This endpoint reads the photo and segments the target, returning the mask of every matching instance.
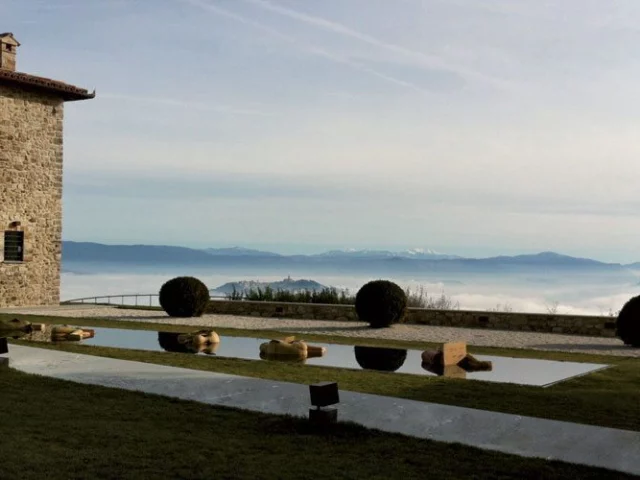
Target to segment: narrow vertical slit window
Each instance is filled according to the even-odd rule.
[[[13,261],[14,262],[20,262],[24,261],[24,232],[20,231],[4,231],[4,261],[7,262]]]

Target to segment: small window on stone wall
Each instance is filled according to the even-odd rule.
[[[7,262],[11,261],[20,262],[24,261],[24,232],[20,231],[4,231],[4,261]]]

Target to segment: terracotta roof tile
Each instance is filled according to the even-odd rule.
[[[11,84],[34,88],[58,95],[64,100],[67,101],[90,99],[95,97],[95,92],[89,93],[87,89],[80,88],[63,82],[29,74],[7,70],[0,69],[0,84],[10,83]]]

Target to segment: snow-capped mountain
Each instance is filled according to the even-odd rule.
[[[312,257],[333,258],[369,258],[373,259],[388,258],[400,258],[423,259],[433,260],[454,259],[462,258],[456,255],[445,254],[428,249],[416,248],[408,250],[394,252],[386,250],[358,250],[354,249],[336,250],[331,250],[320,254],[312,255]]]

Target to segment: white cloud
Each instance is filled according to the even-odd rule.
[[[398,86],[410,89],[418,93],[425,95],[431,95],[431,92],[403,79],[380,72],[367,66],[331,52],[323,48],[307,44],[292,36],[284,34],[280,31],[276,29],[264,24],[230,11],[200,0],[177,0],[181,2],[190,4],[215,14],[220,15],[250,26],[277,38],[299,49],[302,49],[310,54],[322,57],[332,62],[344,65]]]
[[[503,80],[487,76],[479,72],[460,65],[451,64],[439,56],[412,49],[382,40],[339,23],[318,16],[310,15],[263,0],[243,0],[246,2],[259,7],[300,21],[365,43],[388,51],[394,54],[412,59],[422,66],[432,69],[442,70],[457,74],[467,78],[505,87],[510,85]]]
[[[100,92],[99,100],[103,99],[121,101],[127,104],[133,104],[132,108],[136,108],[135,105],[139,103],[182,108],[193,110],[199,110],[230,114],[241,115],[272,116],[276,113],[247,108],[225,105],[213,105],[203,102],[188,101],[177,99],[161,97],[157,98],[151,97],[143,97],[135,95],[117,94],[119,93]],[[127,108],[127,105],[118,104],[118,109]]]

